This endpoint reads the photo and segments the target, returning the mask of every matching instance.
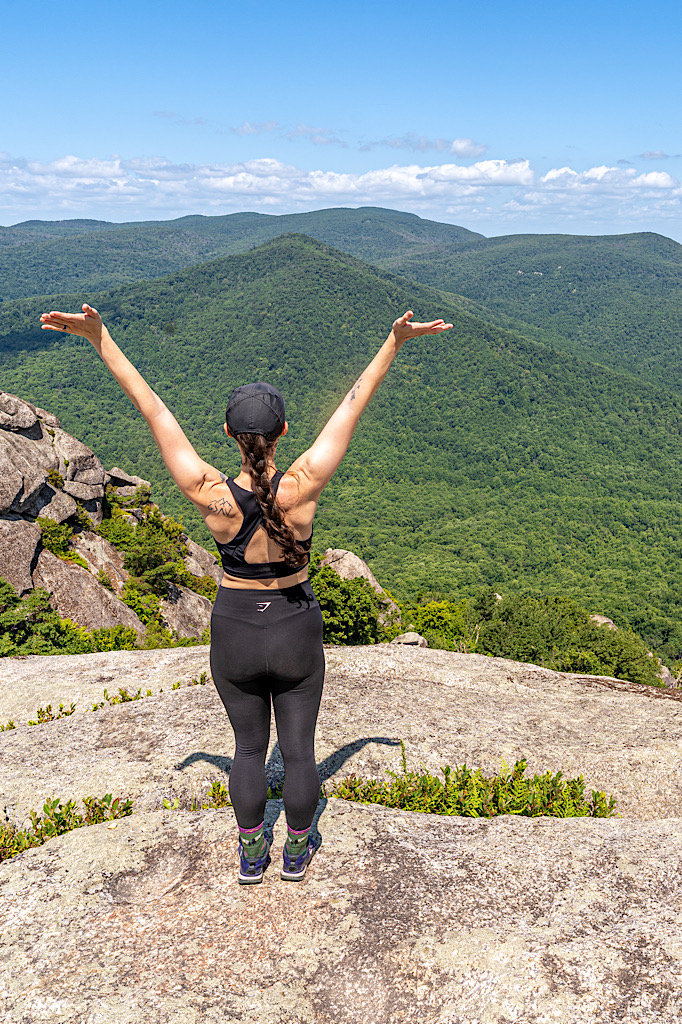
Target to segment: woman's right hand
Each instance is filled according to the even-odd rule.
[[[411,322],[414,315],[413,310],[409,310],[393,323],[392,332],[397,342],[401,345],[406,341],[419,336],[437,334],[450,329],[453,327],[453,323],[446,323],[441,319],[423,323],[415,322]]]
[[[72,314],[58,311],[52,311],[45,313],[40,317],[42,329],[60,331],[86,338],[97,348],[101,343],[102,338],[103,322],[97,310],[85,303],[82,307],[83,313]]]

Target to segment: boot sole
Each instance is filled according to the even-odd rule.
[[[309,859],[304,867],[299,872],[288,872],[283,868],[280,873],[280,877],[282,880],[301,881],[305,875],[308,868],[314,856],[317,851],[314,849],[311,854]]]

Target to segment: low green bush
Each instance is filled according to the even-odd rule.
[[[310,582],[321,608],[324,628],[323,638],[326,643],[344,645],[374,644],[382,637],[379,619],[380,605],[377,594],[367,580],[361,578],[344,580],[329,566],[319,567],[319,555],[311,559]]]
[[[419,773],[408,771],[403,747],[403,774],[389,772],[392,781],[364,780],[356,776],[350,776],[333,785],[330,795],[367,804],[377,804],[417,812],[475,817],[490,817],[502,814],[514,814],[532,817],[544,815],[563,818],[584,816],[609,817],[615,813],[616,799],[612,796],[607,798],[604,792],[592,790],[591,798],[586,798],[583,777],[564,779],[561,772],[537,774],[530,778],[525,775],[527,764],[525,759],[518,760],[512,770],[486,777],[480,769],[474,771],[465,765],[452,769],[449,765],[442,768],[442,779],[427,771]]]
[[[27,849],[41,845],[49,839],[80,827],[132,815],[133,803],[131,799],[112,798],[112,793],[100,798],[92,796],[83,798],[84,813],[79,813],[76,809],[76,801],[70,800],[64,804],[58,799],[48,799],[44,805],[42,816],[32,809],[29,815],[31,823],[30,828],[22,829],[11,823],[0,826],[0,861],[6,860]]]

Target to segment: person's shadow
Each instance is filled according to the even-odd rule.
[[[379,736],[363,737],[346,744],[335,751],[318,764],[321,786],[342,767],[346,761],[365,746],[371,743],[394,746],[400,746],[400,740]],[[196,751],[174,766],[179,772],[199,761],[210,764],[228,776],[233,762],[229,756],[211,754],[203,751]],[[284,781],[284,766],[278,742],[275,742],[265,767],[267,784],[273,792],[280,792]],[[266,827],[273,828],[283,811],[283,804],[281,798],[268,799],[265,816]],[[329,799],[321,794],[311,828],[311,838],[319,845],[322,839],[319,829],[319,820],[327,805]]]

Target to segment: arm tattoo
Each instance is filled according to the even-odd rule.
[[[353,386],[349,395],[349,401],[351,402],[355,400],[359,387],[363,379],[362,374],[358,379]]]
[[[208,505],[209,512],[217,515],[222,514],[228,517],[234,506],[231,501],[226,497],[212,501]]]

